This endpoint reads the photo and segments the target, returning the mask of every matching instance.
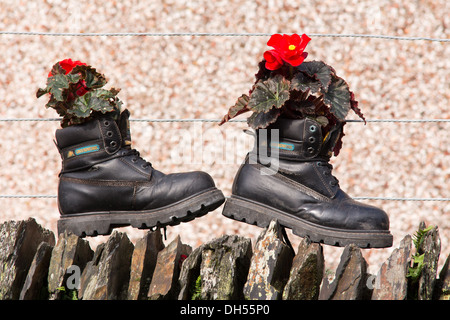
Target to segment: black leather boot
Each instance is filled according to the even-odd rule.
[[[129,128],[129,111],[125,110],[115,122],[110,116],[104,115],[84,124],[71,126],[56,131],[57,146],[62,158],[62,169],[60,175],[58,194],[58,202],[61,215],[58,225],[58,232],[70,231],[79,236],[109,235],[114,227],[129,226],[144,229],[174,225],[191,220],[219,207],[225,200],[221,191],[216,188],[213,179],[205,172],[196,172],[165,174],[154,169],[151,164],[140,157],[139,152],[131,148],[131,140]]]
[[[352,243],[362,248],[379,248],[391,246],[393,238],[389,231],[389,218],[383,210],[355,201],[340,189],[337,179],[331,174],[332,166],[329,162],[332,149],[343,128],[338,125],[324,139],[320,124],[310,119],[294,120],[280,118],[267,128],[267,139],[263,139],[263,130],[257,130],[255,148],[249,154],[236,175],[232,189],[232,194],[224,206],[223,215],[230,218],[266,228],[272,219],[277,219],[281,225],[291,229],[294,234],[303,237],[308,237],[311,241],[338,246],[345,246]],[[279,133],[279,142],[273,139],[275,133]],[[279,154],[270,154],[271,150]]]

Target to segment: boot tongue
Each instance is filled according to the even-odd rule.
[[[321,154],[331,157],[334,150],[336,146],[339,141],[339,139],[343,133],[343,127],[345,123],[343,122],[338,122],[326,135],[323,142],[322,150]],[[337,156],[337,154],[334,155]]]
[[[128,109],[125,109],[120,115],[118,120],[117,121],[118,126],[122,137],[122,148],[131,149],[131,135],[130,130],[129,119],[130,113]]]

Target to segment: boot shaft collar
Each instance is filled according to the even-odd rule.
[[[331,157],[334,146],[341,134],[343,123],[337,123],[324,137],[321,124],[311,118],[299,119],[294,119],[278,118],[276,122],[270,125],[265,129],[257,129],[256,134],[255,145],[252,153],[256,153],[261,156],[275,157],[279,157],[279,159],[295,161],[312,161],[318,158],[327,158]]]
[[[314,159],[320,155],[322,148],[322,132],[320,124],[311,119],[302,119],[296,120],[279,118],[276,122],[267,127],[267,129],[258,129],[256,134],[255,145],[252,153],[258,152],[260,156],[278,156],[280,159],[296,161],[308,161]]]
[[[62,172],[66,172],[90,167],[95,164],[105,161],[114,157],[121,148],[123,144],[123,140],[121,130],[115,120],[107,115],[105,115],[83,124],[70,126],[66,128],[56,130],[56,143],[62,159]]]

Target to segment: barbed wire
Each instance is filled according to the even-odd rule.
[[[450,119],[369,119],[365,121],[368,123],[438,123],[436,122],[450,123]],[[130,119],[131,122],[196,122],[206,122],[217,123],[221,122],[221,119],[196,119],[192,118],[184,119],[159,119],[144,118],[140,119]],[[61,121],[63,118],[0,118],[0,122],[52,122]],[[364,123],[364,120],[345,120],[346,122],[353,123]],[[246,120],[242,120],[234,119],[227,122],[233,122],[240,123],[248,121]]]
[[[398,201],[438,201],[438,202],[442,201],[443,202],[450,201],[450,198],[414,198],[394,197],[353,197],[354,200],[369,200]]]
[[[52,199],[57,198],[57,195],[0,195],[0,199],[7,199],[9,198],[14,199],[18,199],[35,198],[45,198]]]
[[[0,31],[0,35],[36,36],[56,36],[85,37],[135,37],[139,36],[154,37],[162,37],[166,36],[173,37],[177,36],[202,37],[238,37],[271,36],[273,33],[213,33],[207,32],[203,33],[193,32],[129,32],[99,33],[93,33],[89,32],[83,33],[61,32],[44,32],[22,31]],[[362,38],[375,39],[415,41],[449,42],[450,42],[450,39],[443,38],[421,37],[392,36],[388,35],[364,34],[333,34],[325,33],[321,34],[317,33],[308,33],[309,36],[318,37],[345,38]]]

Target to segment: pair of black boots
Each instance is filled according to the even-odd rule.
[[[71,126],[56,131],[57,146],[62,158],[62,166],[58,191],[58,203],[61,216],[58,222],[58,233],[68,231],[80,236],[109,235],[113,228],[131,225],[136,228],[147,229],[166,227],[189,221],[219,207],[226,200],[223,194],[216,186],[210,175],[202,171],[166,174],[154,169],[151,164],[140,157],[139,152],[132,148],[129,124],[129,110],[124,110],[117,121],[106,114],[84,124]],[[277,219],[282,226],[292,229],[293,233],[302,237],[308,237],[311,241],[340,246],[353,243],[360,247],[388,247],[392,245],[392,236],[389,231],[389,219],[385,212],[377,208],[359,203],[353,200],[340,189],[337,179],[331,174],[332,167],[329,162],[334,136],[338,136],[340,128],[323,139],[320,124],[310,119],[293,120],[280,118],[267,129],[267,139],[262,139],[262,130],[256,131],[256,145],[240,168],[233,183],[232,192],[223,209],[224,216],[261,227],[267,227],[271,220]],[[278,139],[271,139],[273,131],[279,134]]]

